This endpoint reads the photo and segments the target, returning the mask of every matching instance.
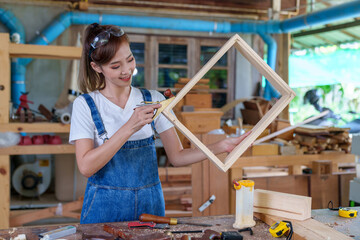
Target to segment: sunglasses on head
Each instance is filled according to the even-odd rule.
[[[101,46],[103,46],[107,44],[110,38],[110,35],[112,35],[116,37],[120,37],[124,35],[126,33],[120,27],[114,26],[109,29],[105,30],[101,32],[95,37],[93,41],[90,45],[89,57],[91,60],[91,55],[94,50]]]

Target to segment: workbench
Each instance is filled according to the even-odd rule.
[[[235,220],[234,215],[224,215],[222,216],[197,217],[187,218],[180,218],[182,221],[198,223],[203,223],[212,224],[212,227],[202,227],[184,224],[176,225],[172,225],[168,230],[152,229],[134,229],[132,230],[135,236],[143,237],[138,239],[151,239],[147,236],[156,232],[161,233],[167,231],[205,230],[210,229],[218,232],[233,231],[237,231],[232,226]],[[341,233],[356,239],[360,239],[360,219],[359,217],[352,219],[338,217],[337,211],[331,211],[327,209],[312,210],[312,221],[315,220],[322,223],[323,227],[321,231],[332,230],[336,230],[341,236]],[[7,239],[18,236],[20,234],[26,234],[27,240],[38,239],[38,234],[62,227],[66,225],[50,225],[48,226],[26,227],[13,228],[0,230],[0,237]],[[113,236],[105,232],[103,229],[104,224],[73,224],[77,229],[77,233],[60,239],[74,240],[77,239],[83,239],[83,234],[92,235],[100,235],[109,237]],[[273,238],[269,232],[269,225],[260,220],[256,219],[256,226],[252,228],[254,235],[250,235],[249,231],[243,232],[241,233],[245,240],[250,240],[271,239]],[[182,234],[175,234],[174,236],[179,239],[185,234],[200,239],[203,233],[184,233]],[[127,231],[127,222],[120,222],[118,223],[110,223],[110,224]],[[318,236],[315,238],[303,238],[295,234],[293,239],[324,239]],[[329,239],[338,239],[335,233],[334,237]],[[351,209],[360,210],[360,207],[356,207]]]

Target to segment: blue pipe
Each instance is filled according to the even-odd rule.
[[[21,92],[26,92],[25,83],[25,77],[26,67],[21,63],[22,59],[14,58],[11,61],[11,94],[13,103],[19,104],[19,99],[21,95]],[[18,43],[25,43],[25,32],[24,28],[22,24],[16,17],[12,12],[5,10],[0,8],[0,20],[8,29],[11,37],[15,35],[13,34],[18,34],[19,40],[18,38]]]
[[[276,64],[277,48],[277,44],[274,38],[267,34],[262,33],[258,33],[264,41],[268,46],[267,63],[271,68],[275,70]],[[280,93],[266,80],[266,85],[265,85],[263,97],[268,100],[271,100],[271,98],[278,98],[280,97]]]
[[[337,5],[326,9],[314,12],[306,15],[302,15],[282,21],[280,24],[280,28],[283,32],[288,33],[286,32],[291,32],[303,29],[313,26],[322,24],[322,25],[341,20],[349,18],[354,18],[360,16],[360,1],[356,0],[358,1],[354,1],[342,4]]]

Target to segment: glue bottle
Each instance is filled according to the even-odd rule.
[[[246,180],[236,181],[234,179],[234,187],[236,190],[236,211],[235,222],[233,225],[234,228],[238,228],[238,229],[255,226],[256,223],[253,218],[253,213],[254,191],[254,181],[250,180]]]

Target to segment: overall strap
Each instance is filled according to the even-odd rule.
[[[99,138],[103,140],[105,142],[107,139],[108,141],[107,133],[104,126],[103,122],[95,104],[95,103],[92,98],[89,94],[82,94],[82,95],[85,99],[91,111],[92,118],[98,132]]]
[[[143,96],[144,101],[149,102],[153,101],[152,100],[152,97],[150,91],[144,88],[140,88],[141,92]],[[151,124],[151,126],[154,132],[154,137],[156,132],[154,121],[152,121]]]

